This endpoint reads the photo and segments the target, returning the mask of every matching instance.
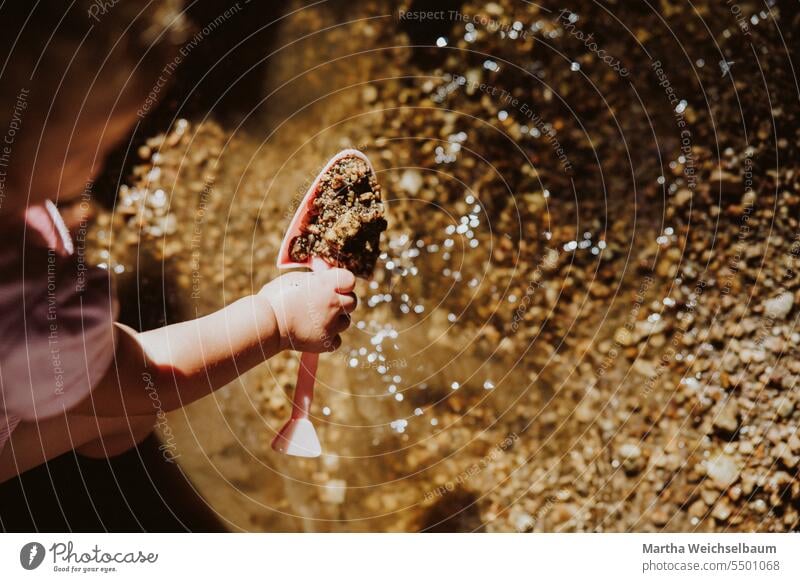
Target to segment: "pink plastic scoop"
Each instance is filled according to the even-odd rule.
[[[284,425],[272,442],[272,449],[288,455],[304,457],[318,457],[321,453],[321,446],[314,427],[309,418],[319,357],[317,353],[302,353],[296,386],[293,399],[292,415],[288,422]],[[296,262],[290,256],[290,250],[293,240],[300,235],[310,220],[313,213],[313,202],[317,195],[320,181],[332,168],[335,164],[348,157],[356,157],[364,161],[374,174],[374,169],[366,156],[358,150],[348,149],[337,153],[325,166],[311,185],[300,204],[286,232],[280,247],[277,264],[279,269],[300,268],[308,268],[316,272],[327,270],[336,266],[328,263],[320,257],[312,256],[305,262]]]

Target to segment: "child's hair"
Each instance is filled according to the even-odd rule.
[[[26,110],[25,126],[40,125],[32,130],[43,128],[44,118],[61,121],[62,115],[73,116],[77,110],[91,111],[97,103],[112,104],[118,99],[116,108],[134,108],[144,100],[185,33],[186,23],[179,0],[75,0],[70,3],[63,0],[44,0],[34,3],[20,1],[4,2],[0,8],[0,135],[19,114],[20,98]]]

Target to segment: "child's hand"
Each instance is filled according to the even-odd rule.
[[[355,277],[349,270],[335,268],[321,273],[307,272],[293,272],[277,278],[262,288],[258,295],[267,300],[274,312],[281,335],[280,342],[281,349],[289,349],[315,353],[336,350],[341,344],[340,334],[350,326],[350,313],[355,309],[357,302],[354,292]]]

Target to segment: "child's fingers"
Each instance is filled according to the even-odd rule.
[[[331,330],[337,334],[342,332],[349,328],[351,323],[351,319],[349,315],[345,314],[342,314],[335,318],[331,325]]]
[[[334,268],[323,273],[322,276],[326,281],[334,285],[334,288],[336,292],[345,294],[353,291],[355,286],[355,277],[353,273],[345,269],[338,268]]]
[[[347,294],[339,294],[337,298],[337,307],[341,309],[346,313],[351,313],[356,309],[358,302],[356,294],[352,292]]]

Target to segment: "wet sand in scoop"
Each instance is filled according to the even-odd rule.
[[[350,270],[358,276],[367,278],[372,275],[379,253],[380,234],[387,228],[384,205],[381,200],[381,188],[374,173],[365,161],[356,157],[346,157],[333,165],[320,181],[309,222],[291,243],[290,256],[293,261],[304,262],[311,256],[318,256],[330,263]]]

